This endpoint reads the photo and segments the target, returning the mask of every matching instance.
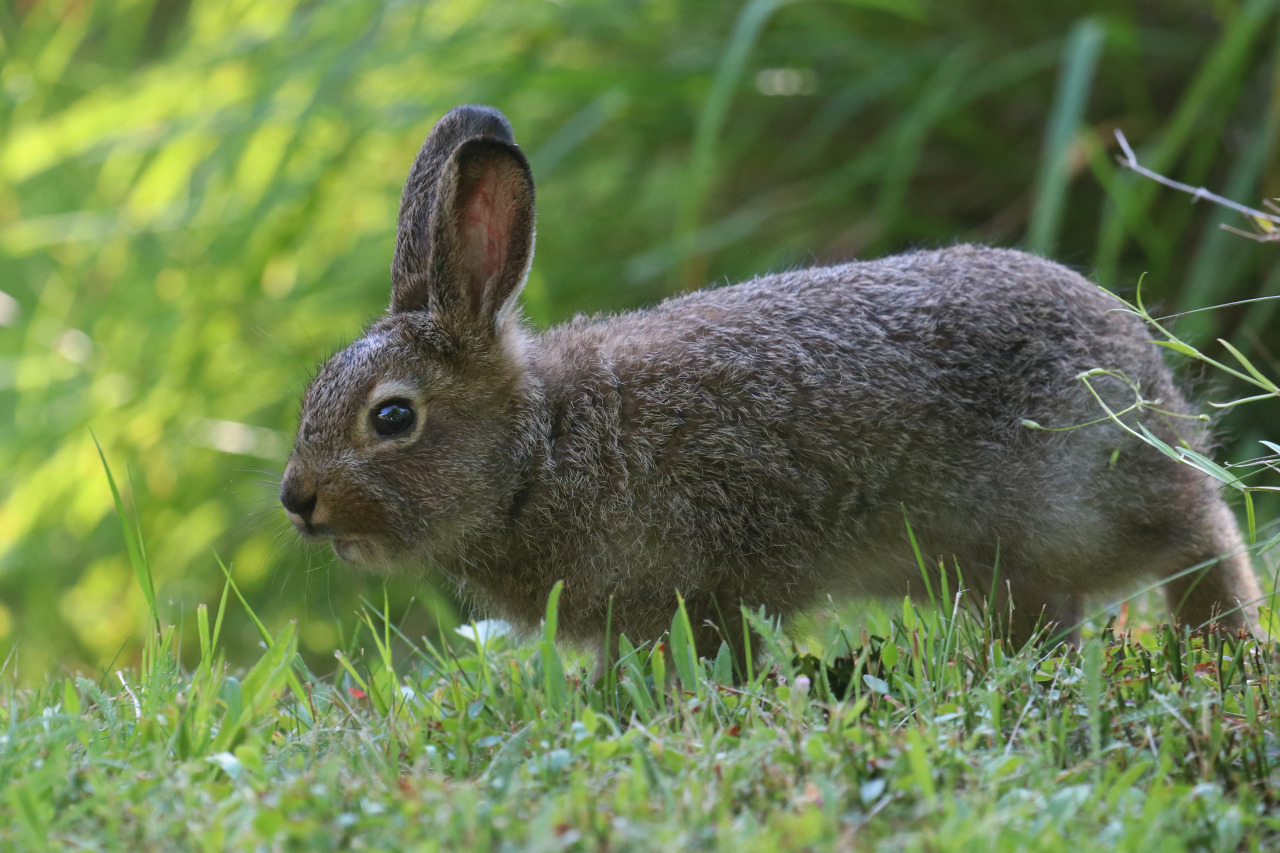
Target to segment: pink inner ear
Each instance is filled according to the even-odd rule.
[[[501,274],[505,266],[510,242],[510,231],[515,214],[516,200],[513,193],[505,191],[498,169],[489,169],[478,177],[464,203],[460,239],[464,266],[469,276],[469,288],[472,310],[478,314],[483,310],[486,285],[493,277]],[[499,306],[490,306],[491,311]]]

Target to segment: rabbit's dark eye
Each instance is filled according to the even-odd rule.
[[[371,415],[373,426],[376,433],[381,436],[392,436],[406,432],[413,426],[415,419],[415,410],[408,401],[398,399],[384,402],[373,408]]]

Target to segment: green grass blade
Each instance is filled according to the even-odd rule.
[[[155,630],[159,630],[160,622],[151,568],[136,532],[129,523],[128,516],[120,493],[101,446],[96,437],[91,430],[91,435],[109,484],[117,517],[120,523],[135,576],[146,599]]]
[[[672,622],[669,634],[673,664],[684,688],[693,692],[700,697],[701,691],[697,651],[693,632],[683,596],[677,595],[677,610]]]
[[[1052,256],[1057,246],[1071,173],[1073,143],[1084,119],[1099,57],[1106,34],[1105,26],[1100,19],[1091,17],[1077,22],[1068,33],[1054,102],[1051,110],[1033,195],[1034,199],[1028,231],[1027,248],[1034,253]]]
[[[1257,382],[1258,386],[1275,393],[1280,392],[1280,388],[1277,388],[1276,383],[1258,370],[1248,358],[1227,340],[1219,338],[1218,342],[1232,354],[1236,359]]]
[[[567,679],[562,659],[555,642],[558,624],[558,604],[563,587],[563,581],[557,581],[549,594],[544,618],[542,638],[539,649],[543,670],[544,688],[550,710],[559,713],[564,712],[568,699]]]
[[[744,71],[749,56],[766,24],[775,11],[791,0],[749,0],[735,19],[733,28],[720,59],[710,92],[699,115],[693,138],[688,175],[676,221],[676,243],[681,246],[680,257],[687,259],[692,252],[691,240],[699,229],[702,205],[720,170],[715,154],[720,135],[729,107]],[[700,286],[703,281],[689,282],[687,269],[681,278],[683,286]]]

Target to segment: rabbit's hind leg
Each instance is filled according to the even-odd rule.
[[[1259,604],[1263,597],[1235,516],[1220,496],[1213,493],[1201,523],[1178,554],[1176,561],[1161,567],[1160,574],[1167,577],[1164,590],[1169,607],[1179,623],[1195,628],[1214,623],[1229,630],[1256,629]]]

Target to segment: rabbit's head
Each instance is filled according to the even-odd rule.
[[[531,173],[503,115],[490,108],[467,106],[450,111],[433,129],[413,165],[401,199],[389,311],[356,342],[329,359],[306,391],[296,441],[279,494],[293,524],[305,539],[331,542],[338,555],[350,562],[379,568],[449,550],[462,538],[502,518],[519,490],[534,439],[528,410],[538,391],[525,371],[526,336],[515,300],[528,272],[534,241],[534,193]]]

